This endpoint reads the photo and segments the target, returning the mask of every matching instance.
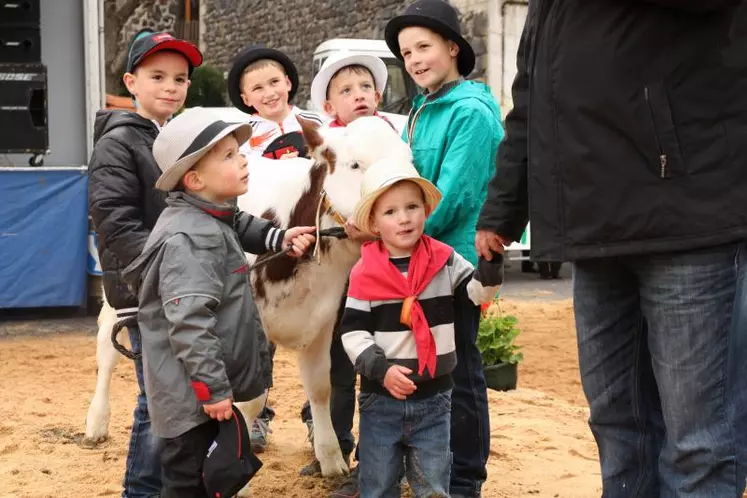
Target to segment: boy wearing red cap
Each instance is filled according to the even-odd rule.
[[[139,255],[158,217],[165,206],[165,195],[154,188],[160,171],[152,155],[152,146],[162,125],[184,105],[193,69],[202,63],[202,55],[196,47],[167,33],[146,32],[136,38],[129,51],[124,83],[136,102],[136,112],[120,111],[98,111],[96,118],[94,137],[95,146],[89,165],[89,208],[98,237],[100,259],[104,272],[105,297],[120,319],[137,314],[138,300],[128,289],[122,278],[121,271]],[[135,367],[140,391],[134,416],[122,492],[123,498],[143,498],[158,495],[161,489],[160,439],[153,436],[144,385],[142,360],[135,360]],[[128,328],[133,351],[140,352],[140,335],[137,325]]]

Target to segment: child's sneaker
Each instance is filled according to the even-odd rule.
[[[250,436],[251,449],[253,453],[262,453],[266,448],[268,444],[267,439],[267,434],[273,432],[269,427],[269,420],[258,416],[253,423]]]

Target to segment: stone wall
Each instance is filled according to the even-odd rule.
[[[200,15],[201,29],[200,44],[208,63],[228,71],[234,56],[250,44],[259,43],[284,51],[295,63],[299,69],[300,87],[295,103],[302,104],[308,99],[313,54],[316,47],[325,40],[332,38],[350,38],[383,39],[384,29],[388,20],[404,11],[410,0],[277,0],[201,0]],[[465,3],[465,8],[461,8],[463,32],[472,45],[478,57],[475,70],[470,77],[485,80],[487,64],[488,15],[485,6],[490,0],[457,0],[453,2],[459,9],[461,3]]]
[[[127,55],[126,50],[130,40],[135,33],[144,28],[148,28],[157,31],[173,31],[177,18],[177,13],[180,7],[179,0],[107,0],[104,4],[104,15],[106,91],[113,94],[127,94],[121,79],[125,69]]]

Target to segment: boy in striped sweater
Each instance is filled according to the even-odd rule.
[[[441,194],[432,183],[420,177],[411,163],[385,159],[368,167],[364,176],[361,199],[354,216],[356,224],[362,232],[379,236],[380,240],[364,244],[361,259],[352,270],[345,312],[340,326],[345,350],[361,376],[359,449],[361,498],[400,495],[397,489],[403,457],[407,479],[416,497],[448,497],[451,456],[450,447],[451,373],[455,366],[454,306],[476,306],[493,300],[502,282],[502,259],[480,260],[477,270],[449,246],[423,235],[425,220],[441,200]]]

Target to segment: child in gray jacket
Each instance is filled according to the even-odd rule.
[[[201,478],[203,460],[218,431],[218,422],[231,417],[233,401],[247,401],[262,395],[269,383],[269,353],[249,283],[249,269],[239,238],[257,240],[250,252],[287,251],[292,256],[301,257],[314,241],[314,227],[297,227],[282,231],[269,222],[238,211],[232,204],[233,199],[245,192],[248,178],[246,158],[239,153],[239,144],[245,143],[252,133],[249,124],[225,123],[206,109],[194,108],[184,112],[164,127],[153,145],[153,153],[162,173],[155,186],[169,193],[167,204],[148,239],[142,254],[125,269],[124,278],[140,296],[139,320],[141,327],[145,379],[153,434],[166,439],[162,455],[163,471],[162,498],[207,497]]]

